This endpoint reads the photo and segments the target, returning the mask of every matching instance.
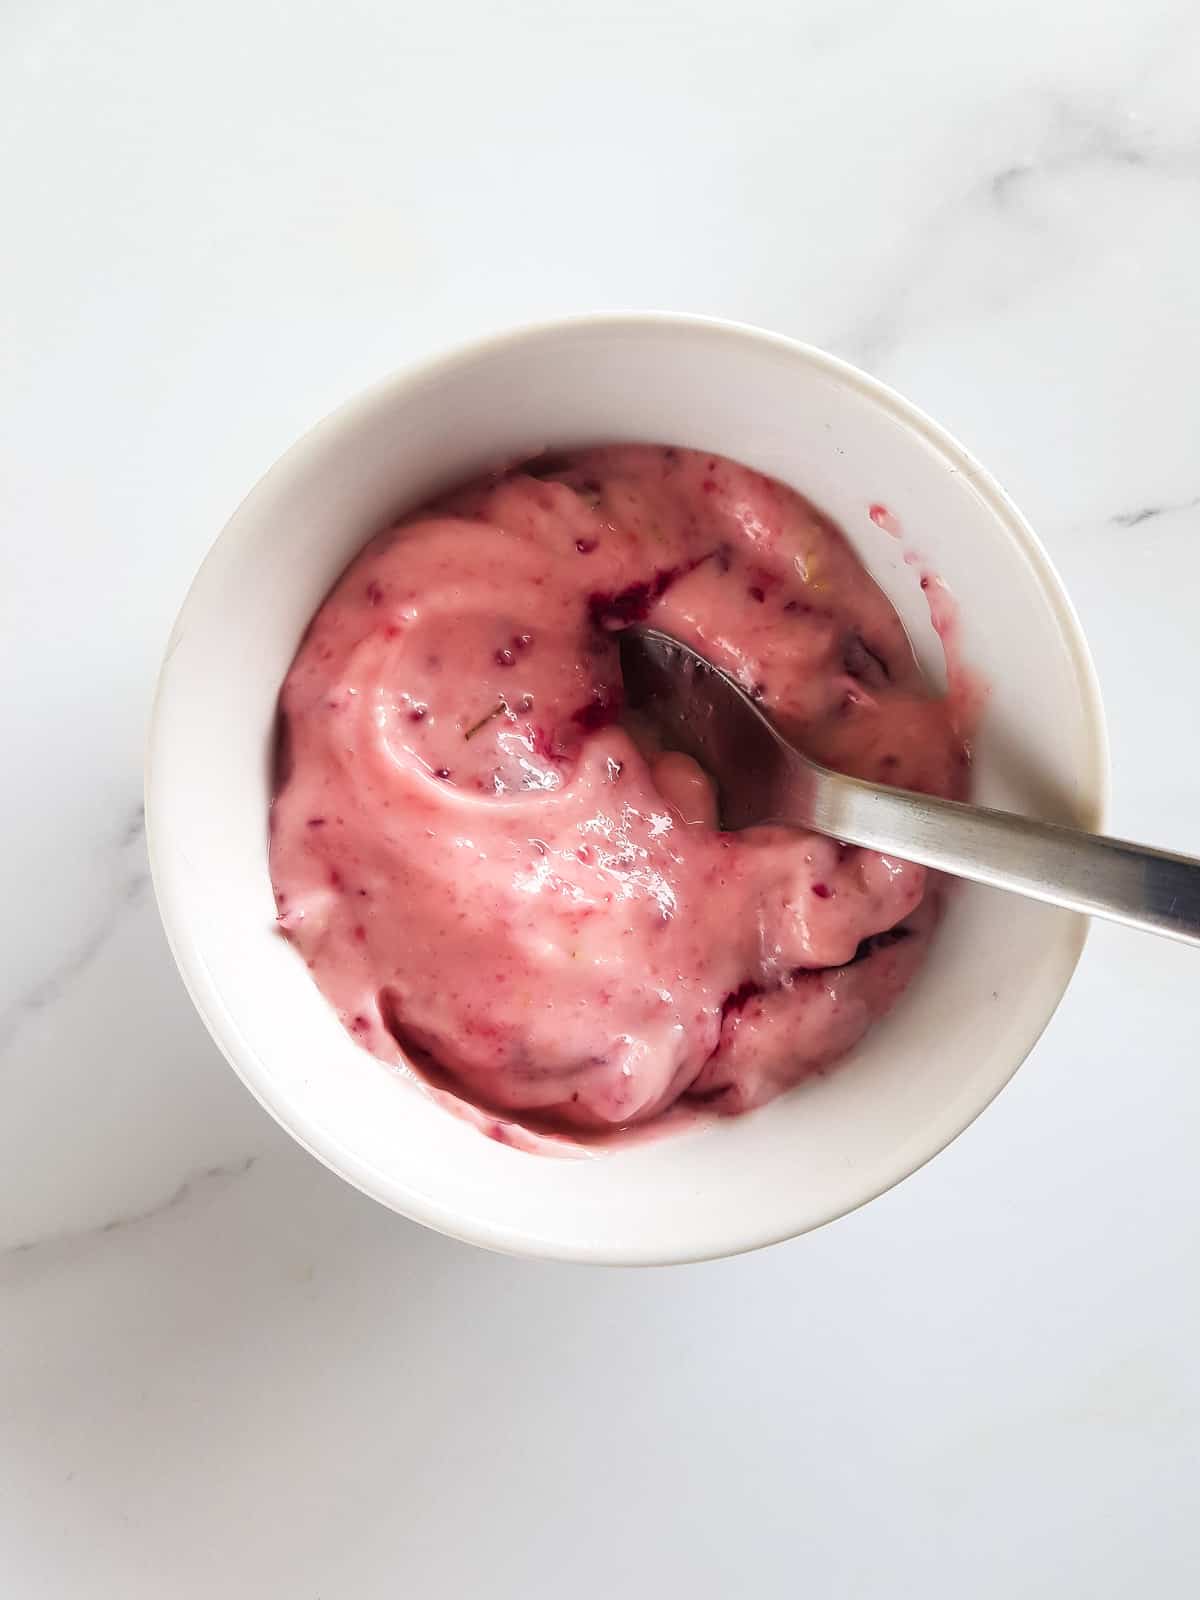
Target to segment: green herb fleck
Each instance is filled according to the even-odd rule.
[[[502,698],[497,704],[467,730],[464,735],[464,740],[469,741],[498,715],[507,710],[506,702]]]

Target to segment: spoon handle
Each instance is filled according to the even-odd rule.
[[[950,874],[1200,945],[1200,860],[995,810],[883,787],[829,772],[809,773],[797,792],[807,790],[804,823],[848,843],[888,853]]]

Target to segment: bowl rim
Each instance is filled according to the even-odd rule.
[[[359,390],[309,427],[270,465],[235,508],[198,566],[175,617],[158,671],[148,723],[144,767],[145,824],[151,879],[166,939],[188,995],[214,1042],[257,1101],[306,1151],[358,1190],[392,1209],[445,1235],[509,1255],[607,1265],[681,1264],[729,1257],[780,1243],[852,1213],[919,1171],[965,1132],[1015,1076],[1058,1009],[1082,954],[1091,922],[1080,914],[1063,942],[1059,993],[996,1088],[914,1166],[905,1158],[851,1205],[836,1204],[798,1228],[789,1222],[739,1241],[669,1252],[544,1239],[533,1229],[501,1226],[407,1187],[294,1110],[250,1047],[211,976],[165,852],[158,779],[170,664],[205,574],[241,536],[243,525],[279,479],[292,474],[341,430],[352,431],[385,397],[398,402],[409,391],[509,347],[563,333],[604,334],[649,327],[774,348],[850,387],[933,446],[967,480],[1031,566],[1048,603],[1078,682],[1092,771],[1084,775],[1083,790],[1092,828],[1104,827],[1110,804],[1110,755],[1105,715],[1095,666],[1076,610],[1055,567],[1032,527],[1002,487],[945,428],[884,382],[812,344],[744,322],[700,314],[640,309],[595,311],[550,317],[487,333],[395,370]]]

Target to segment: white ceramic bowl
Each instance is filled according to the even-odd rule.
[[[511,1252],[607,1263],[662,1263],[721,1256],[784,1239],[834,1218],[886,1190],[943,1148],[987,1105],[1025,1057],[1058,1003],[1081,951],[1086,923],[1076,916],[972,886],[956,892],[926,967],[896,1010],[841,1067],[747,1116],[581,1160],[529,1156],[488,1139],[351,1042],[293,949],[276,935],[267,863],[268,757],[277,692],[306,623],[341,570],[369,535],[436,492],[485,468],[541,449],[620,440],[669,442],[718,451],[793,484],[842,526],[901,614],[929,671],[941,672],[941,651],[906,546],[870,521],[868,506],[885,502],[913,547],[957,596],[965,654],[992,689],[976,742],[975,797],[1097,827],[1105,809],[1107,767],[1102,712],[1086,646],[1066,596],[1033,534],[1003,493],[950,437],[888,389],[824,353],[750,328],[676,315],[599,315],[528,328],[477,344],[380,385],[321,423],[273,466],[220,536],[187,597],[167,649],[152,726],[147,771],[147,815],[154,881],[169,940],[190,994],[215,1040],[256,1097],[305,1147],[357,1187],[406,1215],[458,1237]]]

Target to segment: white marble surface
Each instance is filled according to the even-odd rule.
[[[547,312],[634,304],[705,310],[788,330],[861,361],[942,419],[1005,481],[1050,547],[1091,636],[1111,719],[1117,829],[1200,851],[1195,682],[1200,660],[1200,473],[1195,376],[1200,355],[1200,15],[1192,1],[935,4],[533,0],[438,4],[12,0],[0,17],[4,195],[2,461],[5,908],[0,950],[0,1592],[14,1600],[610,1596],[1193,1596],[1200,1585],[1197,957],[1160,942],[1098,929],[1061,1013],[1010,1090],[950,1151],[893,1194],[819,1235],[740,1261],[644,1274],[515,1263],[446,1242],[388,1215],[316,1166],[252,1104],[194,1019],[166,952],[147,885],[140,822],[140,748],[158,654],[189,575],[241,493],[303,427],[368,379],[466,335]]]

